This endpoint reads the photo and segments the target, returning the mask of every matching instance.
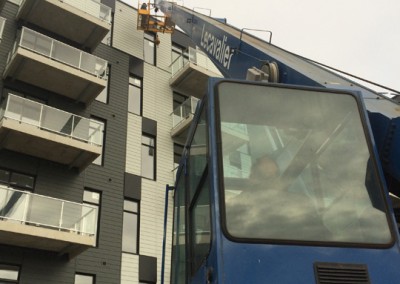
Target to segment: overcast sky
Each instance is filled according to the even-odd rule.
[[[211,17],[226,18],[228,23],[239,28],[249,28],[273,31],[272,43],[280,47],[306,57],[400,91],[400,0],[255,0],[251,1],[227,0],[185,0],[176,2],[189,8],[193,8],[197,11],[208,14],[211,9]],[[137,0],[125,0],[131,5],[137,8]],[[257,33],[256,35],[267,39],[269,35],[262,33]]]

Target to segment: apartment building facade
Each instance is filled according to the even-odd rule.
[[[200,61],[207,62],[207,58],[196,50],[184,33],[157,34],[161,44],[157,45],[156,35],[137,30],[137,9],[117,0],[8,0],[0,2],[0,67],[1,79],[0,142],[0,283],[55,283],[59,284],[114,283],[158,283],[161,277],[163,233],[166,184],[173,184],[174,172],[197,101],[205,92],[195,84],[204,85],[207,77],[214,73]],[[165,260],[165,278],[168,283],[171,253],[172,206],[168,211],[168,224]],[[171,205],[173,192],[167,195]]]

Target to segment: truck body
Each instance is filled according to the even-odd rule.
[[[209,80],[208,91],[199,104],[187,138],[177,176],[174,194],[174,216],[171,276],[170,283],[398,283],[400,275],[399,233],[396,216],[400,186],[399,120],[400,108],[398,103],[323,67],[226,24],[169,2],[156,3],[173,22],[187,33],[217,66],[225,78]],[[261,82],[246,81],[245,78],[261,78]]]

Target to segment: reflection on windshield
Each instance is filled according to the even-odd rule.
[[[336,94],[277,88],[253,86],[251,92],[242,85],[224,83],[219,86],[219,92],[223,164],[226,223],[227,230],[232,236],[242,238],[312,241],[320,241],[381,244],[390,242],[391,236],[387,220],[383,198],[370,157],[356,101],[352,96],[344,94]]]

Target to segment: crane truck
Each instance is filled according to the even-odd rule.
[[[321,66],[227,24],[170,2],[160,1],[154,4],[164,13],[169,24],[176,24],[204,51],[222,73],[225,78],[211,78],[208,83],[208,90],[199,104],[185,145],[174,188],[174,215],[171,272],[170,283],[383,283],[400,283],[399,199],[400,191],[400,106],[395,97],[389,99],[351,80]],[[167,28],[161,23],[162,31]]]

